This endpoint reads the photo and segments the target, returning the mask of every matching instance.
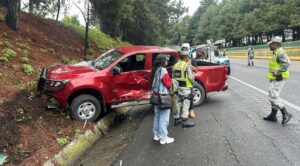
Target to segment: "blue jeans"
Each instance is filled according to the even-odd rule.
[[[154,135],[158,136],[161,140],[165,140],[168,136],[168,130],[167,128],[169,124],[170,113],[170,109],[164,110],[160,110],[158,106],[154,106],[154,113],[155,111],[154,120],[153,131]]]

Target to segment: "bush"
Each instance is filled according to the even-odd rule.
[[[5,21],[5,16],[0,13],[0,21],[4,21],[3,22]]]
[[[21,59],[23,63],[28,64],[30,63],[30,61],[28,57],[22,57]]]
[[[56,49],[50,48],[48,50],[51,54],[56,55],[57,55],[57,52],[54,50]]]
[[[62,62],[66,64],[70,64],[72,61],[72,59],[68,57],[64,56],[62,56],[61,59]]]
[[[8,62],[8,58],[6,57],[0,57],[0,62],[7,63]]]
[[[26,75],[32,75],[33,71],[33,69],[31,65],[27,64],[23,64],[23,70]]]
[[[13,50],[9,48],[5,49],[5,51],[4,56],[8,58],[8,59],[14,57],[16,57],[17,53]]]
[[[25,43],[24,44],[22,43],[17,43],[17,46],[22,49],[25,50],[29,50],[30,48],[29,44]]]
[[[8,41],[4,41],[3,44],[4,47],[12,48],[13,47],[11,43]]]
[[[40,47],[40,52],[45,53],[49,52],[48,51],[47,49],[41,48]]]
[[[98,48],[102,50],[108,50],[117,46],[124,45],[128,45],[128,43],[124,42],[120,41],[122,40],[116,39],[116,40],[107,35],[99,30],[100,29],[99,27],[95,27],[95,28],[90,30],[89,33],[89,41],[90,43],[94,43],[96,46]],[[73,22],[72,19],[72,18],[66,16],[62,21],[63,26],[74,30],[80,37],[84,39],[85,35],[85,27]]]

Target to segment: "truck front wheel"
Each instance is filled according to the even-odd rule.
[[[76,120],[84,121],[86,120],[91,121],[95,121],[100,116],[101,112],[101,105],[98,99],[95,97],[91,95],[80,95],[73,100],[70,107],[71,110],[70,111],[71,117],[75,119]]]
[[[201,84],[197,83],[195,83],[193,87],[193,97],[194,95],[193,101],[193,105],[196,106],[201,106],[199,105],[203,104],[204,101],[206,97],[206,92],[204,88]]]

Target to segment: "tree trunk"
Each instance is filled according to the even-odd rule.
[[[6,23],[9,27],[15,31],[18,31],[19,17],[20,1],[21,0],[9,0],[7,6]]]
[[[84,57],[85,55],[84,60],[86,61],[88,60],[88,56],[87,51],[89,47],[88,36],[89,27],[90,17],[90,10],[89,5],[88,3],[87,13],[86,26],[85,37],[84,52]]]
[[[34,2],[33,4],[33,0],[29,0],[29,13],[33,14],[34,7],[33,6]]]
[[[58,21],[61,7],[61,0],[58,0],[57,3],[57,14],[56,21]]]

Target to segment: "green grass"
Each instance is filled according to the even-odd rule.
[[[26,75],[32,75],[33,71],[33,67],[29,64],[23,64],[23,70]]]
[[[92,43],[96,45],[96,47],[102,50],[108,50],[118,46],[125,45],[129,45],[129,43],[125,42],[122,41],[118,39],[114,39],[99,30],[101,28],[97,27],[96,28],[90,29],[89,32],[89,39],[90,43]],[[71,29],[81,37],[84,38],[85,34],[85,27],[80,25],[75,24],[68,19],[63,19],[62,21],[62,25],[66,27]]]
[[[4,15],[0,13],[0,21],[4,21],[3,22],[5,21],[5,16]]]
[[[29,58],[25,56],[21,58],[21,59],[24,64],[29,64],[30,62]]]
[[[6,50],[5,48],[4,55],[4,56],[8,58],[8,59],[11,58],[18,56],[17,55],[17,53],[13,50],[9,48],[7,48]]]

